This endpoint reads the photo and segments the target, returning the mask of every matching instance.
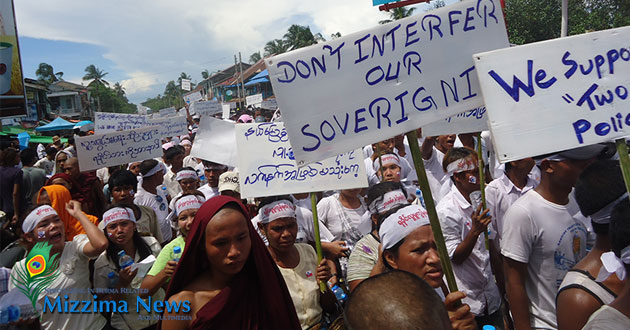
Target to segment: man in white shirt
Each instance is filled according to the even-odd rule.
[[[134,197],[134,203],[138,205],[146,206],[154,210],[159,224],[164,242],[169,242],[172,238],[173,234],[170,222],[168,218],[169,211],[167,198],[162,189],[157,188],[162,184],[165,170],[162,164],[153,159],[149,159],[142,162],[140,166],[140,171],[142,175],[142,183],[138,185],[137,192]]]
[[[228,170],[227,166],[209,161],[203,160],[204,172],[207,182],[208,183],[197,189],[203,193],[207,201],[214,196],[218,196],[220,193],[218,188],[220,175]]]
[[[170,166],[170,168],[164,176],[164,185],[166,186],[168,194],[173,198],[183,191],[176,179],[176,173],[183,167],[184,149],[180,145],[175,145],[165,150],[163,158],[166,164]]]
[[[541,183],[534,189],[529,191],[514,203],[505,214],[502,232],[501,251],[503,256],[507,295],[516,329],[553,329],[557,328],[555,304],[556,293],[567,271],[583,258],[586,253],[587,230],[581,220],[572,215],[579,214],[578,205],[568,197],[582,170],[602,152],[605,146],[593,145],[539,157],[537,162],[541,170]]]
[[[436,203],[438,203],[441,197],[440,192],[442,185],[449,180],[449,178],[442,167],[444,156],[454,145],[456,140],[456,134],[452,134],[450,135],[444,135],[428,137],[425,138],[421,147],[422,156],[425,169],[433,197]]]
[[[447,175],[453,182],[452,188],[439,203],[436,208],[442,229],[448,253],[453,263],[453,269],[459,290],[466,294],[463,302],[469,305],[479,327],[489,324],[498,329],[503,329],[503,317],[500,310],[501,302],[501,296],[494,280],[490,260],[490,253],[485,244],[485,238],[483,234],[491,220],[487,210],[482,210],[482,205],[474,206],[470,196],[474,192],[479,192],[480,186],[479,173],[476,154],[468,148],[451,148],[444,159],[447,170]]]

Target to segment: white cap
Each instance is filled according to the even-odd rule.
[[[221,192],[227,190],[231,190],[240,193],[240,189],[238,172],[228,171],[221,174],[219,178],[218,191]]]

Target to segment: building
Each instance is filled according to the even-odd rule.
[[[47,94],[51,109],[51,113],[60,116],[76,119],[93,117],[93,112],[90,106],[90,93],[86,86],[81,85],[65,81],[57,81],[48,86],[49,91]]]

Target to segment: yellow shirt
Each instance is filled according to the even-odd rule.
[[[317,256],[314,249],[309,244],[296,243],[295,246],[299,253],[300,260],[297,266],[291,269],[279,267],[287,286],[297,313],[302,329],[306,329],[320,322],[322,315],[322,309],[320,305],[320,301],[319,286],[316,279]]]

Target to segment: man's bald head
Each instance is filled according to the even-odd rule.
[[[69,175],[71,178],[76,179],[79,177],[80,173],[78,158],[74,157],[70,158],[65,162],[63,171],[64,173]]]
[[[354,290],[347,303],[345,310],[346,325],[348,329],[414,329],[418,330],[431,329],[451,329],[451,325],[443,303],[433,288],[420,278],[408,272],[395,270],[366,279]]]

